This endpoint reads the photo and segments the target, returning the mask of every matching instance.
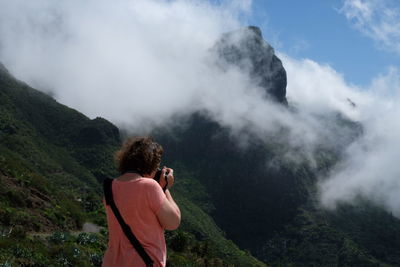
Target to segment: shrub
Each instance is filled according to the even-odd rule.
[[[25,207],[26,205],[27,194],[25,193],[21,190],[18,191],[13,189],[11,189],[5,194],[7,198],[9,203],[14,207]]]
[[[24,227],[19,225],[18,225],[13,228],[11,233],[11,237],[18,239],[24,239],[26,236],[26,231]]]
[[[90,254],[90,258],[92,265],[98,267],[96,266],[101,266],[102,262],[102,254],[96,253],[92,253],[94,254]]]
[[[54,232],[50,237],[49,235],[48,240],[53,243],[56,244],[62,244],[72,240],[72,236],[68,233],[62,232]]]
[[[96,235],[92,235],[87,233],[80,233],[77,238],[77,243],[81,245],[94,244],[98,242],[98,239]]]
[[[170,248],[177,252],[182,252],[186,250],[187,250],[188,246],[190,246],[193,242],[193,237],[189,234],[185,232],[181,231],[176,231],[172,236],[168,238],[168,244]]]

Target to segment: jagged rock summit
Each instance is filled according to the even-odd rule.
[[[7,73],[8,74],[9,73],[6,67],[0,62],[0,73],[3,72],[3,73]]]
[[[213,49],[219,55],[219,59],[224,63],[235,65],[249,72],[250,76],[255,80],[256,84],[265,89],[267,94],[265,95],[282,104],[287,104],[286,93],[287,79],[285,70],[280,59],[276,56],[273,48],[263,39],[261,29],[252,25],[244,28],[223,34],[221,38],[216,44]]]

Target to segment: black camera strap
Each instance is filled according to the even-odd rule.
[[[129,225],[125,223],[125,222],[118,209],[114,202],[112,190],[112,185],[113,179],[106,178],[103,183],[104,192],[106,204],[110,206],[123,231],[130,242],[144,261],[147,267],[149,267],[153,266],[153,261],[144,249],[143,247],[136,237],[133,233]]]

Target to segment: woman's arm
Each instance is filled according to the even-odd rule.
[[[181,215],[179,207],[177,205],[173,199],[169,191],[170,190],[166,190],[166,198],[157,214],[158,220],[159,218],[160,223],[165,229],[169,230],[173,230],[177,229],[180,224],[181,219]]]
[[[181,213],[179,208],[173,199],[171,194],[169,190],[165,190],[166,198],[157,214],[156,214],[161,224],[165,229],[169,230],[173,230],[177,229],[180,224],[181,218]],[[170,188],[173,186],[174,182],[173,170],[169,168],[164,168],[162,171],[160,185],[165,183],[165,173],[168,172],[168,188]]]

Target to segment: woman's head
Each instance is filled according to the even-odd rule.
[[[118,169],[121,174],[128,171],[134,171],[139,173],[142,175],[148,175],[155,171],[158,168],[161,161],[161,156],[163,152],[163,148],[159,144],[155,142],[149,137],[137,137],[135,138],[131,138],[126,140],[119,151],[116,152],[115,156],[118,167]]]

